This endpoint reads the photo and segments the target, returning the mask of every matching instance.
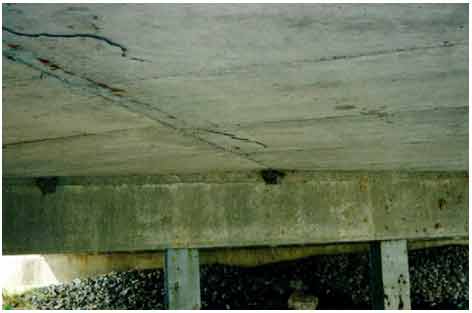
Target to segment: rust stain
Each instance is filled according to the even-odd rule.
[[[50,61],[46,59],[43,58],[39,58],[38,56],[37,60],[46,65],[49,65],[50,63]]]
[[[37,60],[42,63],[42,64],[48,66],[51,70],[55,70],[60,69],[62,68],[58,65],[54,63],[53,64],[50,60],[43,58],[39,58],[38,56]]]
[[[87,266],[88,262],[88,258],[89,259],[87,255],[83,254],[79,254],[77,256],[76,254],[76,259],[77,259],[79,264],[81,265],[79,266]]]
[[[14,44],[11,43],[7,44],[7,46],[13,49],[19,49],[21,46],[18,44]]]
[[[367,191],[368,187],[368,177],[366,176],[362,176],[360,180],[360,191],[365,192]]]
[[[118,88],[110,86],[108,84],[101,82],[88,78],[85,77],[86,80],[90,82],[99,87],[106,89],[110,91],[114,94],[114,95],[122,97],[126,90]],[[37,60],[43,64],[43,65],[47,66],[52,70],[62,69],[65,73],[76,76],[77,75],[73,73],[64,69],[59,65],[54,63],[47,59],[38,57]]]

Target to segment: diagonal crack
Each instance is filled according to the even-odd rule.
[[[106,37],[94,34],[84,33],[64,34],[44,33],[46,32],[36,33],[29,33],[21,32],[17,31],[5,26],[2,26],[2,30],[15,35],[19,36],[37,38],[41,37],[60,38],[89,38],[105,42],[106,43],[111,46],[119,48],[121,51],[121,56],[125,57],[128,49],[124,46]]]
[[[432,45],[424,46],[416,46],[399,48],[378,50],[354,54],[327,56],[314,59],[303,59],[291,61],[283,62],[289,65],[299,65],[307,63],[318,63],[331,61],[344,60],[354,59],[367,57],[371,57],[409,52],[427,50],[446,48],[467,45],[467,43],[463,42],[454,42],[444,41],[440,43]]]
[[[211,77],[217,77],[237,73],[253,73],[259,68],[269,68],[279,66],[295,67],[309,64],[313,64],[329,62],[345,61],[353,59],[373,57],[418,51],[423,51],[464,46],[468,46],[468,42],[461,41],[457,42],[444,41],[437,44],[422,46],[416,46],[400,48],[377,50],[354,54],[323,56],[311,59],[297,59],[272,63],[255,63],[231,66],[204,73],[206,78]],[[189,72],[178,73],[162,76],[154,76],[135,79],[132,81],[144,81],[152,79],[159,80],[182,78],[200,78],[202,73],[201,72],[187,71]],[[120,80],[116,83],[127,83],[129,80]]]
[[[208,129],[203,129],[199,128],[197,130],[220,135],[226,136],[232,139],[236,140],[243,141],[256,144],[265,148],[267,148],[267,145],[259,141],[247,138],[240,137],[234,134],[232,134],[227,132],[214,130]]]
[[[48,76],[58,80],[69,87],[81,89],[100,97],[113,102],[131,112],[139,114],[157,122],[166,127],[173,129],[185,137],[189,137],[206,144],[218,150],[238,156],[253,162],[258,165],[266,167],[263,163],[249,156],[249,154],[224,147],[202,137],[197,135],[194,129],[184,121],[178,119],[174,116],[151,104],[129,97],[125,95],[126,91],[124,90],[111,87],[103,83],[95,81],[91,79],[72,72],[54,63],[46,62],[47,60],[37,57],[31,52],[22,51],[23,56],[17,54],[21,52],[14,48],[3,50],[4,56],[11,61],[27,66],[40,72],[42,76]],[[65,74],[60,76],[59,71]],[[233,138],[243,140],[245,138]],[[135,104],[131,107],[129,103]]]
[[[136,130],[150,129],[152,126],[151,127],[131,128],[115,129],[106,131],[91,133],[87,133],[87,132],[71,135],[62,136],[37,139],[19,141],[3,144],[2,147],[4,149],[12,147],[26,144],[30,144],[46,142],[50,142],[59,141],[78,138],[94,136],[101,136],[110,134],[114,133],[118,133]]]

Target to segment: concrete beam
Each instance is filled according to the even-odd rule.
[[[198,249],[167,249],[165,253],[165,293],[165,301],[167,309],[175,310],[178,309],[201,309],[200,288],[200,280],[199,257]]]
[[[273,246],[299,244],[321,244],[337,242],[363,242],[375,240],[468,237],[468,175],[463,172],[440,173],[358,172],[286,172],[271,184],[258,173],[235,173],[176,176],[80,178],[59,178],[56,185],[39,188],[34,179],[3,179],[3,254],[35,254],[158,250],[170,248],[192,248],[246,246]]]
[[[411,310],[410,289],[407,242],[406,240],[391,240],[372,243],[370,253],[371,275],[371,288],[373,309]]]

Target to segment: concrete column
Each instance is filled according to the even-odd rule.
[[[389,240],[387,241],[375,242],[371,244],[370,251],[370,261],[371,289],[373,309],[411,309],[410,292],[410,285],[408,261],[407,240]]]
[[[165,293],[165,302],[168,309],[200,309],[201,305],[200,294],[200,282],[199,259],[198,249],[167,249],[165,253]]]

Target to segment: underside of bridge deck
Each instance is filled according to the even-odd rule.
[[[464,4],[355,5],[335,4],[274,5],[64,4],[3,4],[2,8],[3,146],[3,254],[143,251],[169,249],[168,254],[179,256],[185,266],[194,268],[198,252],[177,249],[240,246],[269,246],[382,241],[374,265],[395,263],[402,274],[408,266],[403,255],[407,240],[468,238],[468,7]],[[175,269],[175,264],[166,264],[168,271]],[[394,277],[384,272],[384,280]]]
[[[63,5],[5,4],[3,10],[3,173],[7,176],[100,176],[203,173],[215,171],[241,171],[274,168],[305,170],[359,170],[466,171],[468,167],[468,15],[467,5],[358,5],[191,5],[71,4]]]

